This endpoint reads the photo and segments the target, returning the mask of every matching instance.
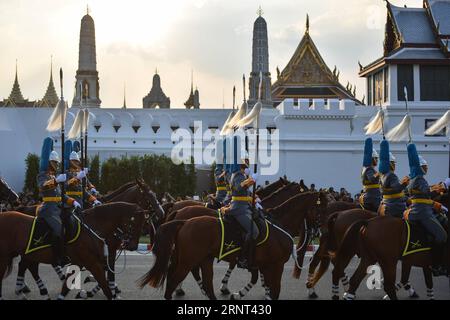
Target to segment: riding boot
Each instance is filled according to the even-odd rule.
[[[446,244],[435,244],[432,248],[432,272],[435,277],[442,276],[447,276],[447,265],[445,262],[446,258],[445,260],[446,255],[445,252]]]
[[[247,235],[242,246],[242,248],[239,254],[237,267],[244,269],[248,269],[248,256],[250,245],[251,238]]]

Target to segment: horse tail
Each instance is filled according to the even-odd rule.
[[[335,255],[335,257],[345,253],[350,248],[354,248],[358,243],[361,228],[363,227],[367,227],[368,223],[368,220],[359,220],[355,222],[346,230],[346,231],[343,237],[342,242],[339,249]]]
[[[162,225],[156,233],[154,245],[152,252],[156,258],[153,267],[143,277],[138,280],[138,285],[141,289],[148,284],[156,289],[163,285],[167,275],[169,262],[171,257],[175,240],[179,230],[185,223],[185,220],[176,220]]]
[[[328,218],[328,238],[326,243],[327,245],[327,249],[329,252],[333,252],[336,250],[337,246],[336,239],[334,235],[334,229],[335,223],[337,219],[339,212],[334,212],[336,213],[332,213]]]

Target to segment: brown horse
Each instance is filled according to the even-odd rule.
[[[126,250],[136,250],[138,245],[140,233],[144,220],[144,212],[136,205],[125,203],[113,203],[89,209],[89,213],[83,220],[80,234],[78,240],[66,246],[66,253],[71,259],[72,263],[81,267],[85,267],[94,275],[105,295],[109,299],[113,299],[113,294],[108,286],[105,276],[104,269],[107,260],[104,255],[105,239],[100,237],[106,237],[115,233],[117,229],[126,230],[127,237]],[[44,263],[49,264],[54,263],[53,251],[49,247],[24,255],[27,247],[29,234],[33,222],[33,218],[18,212],[6,212],[0,216],[0,274],[2,278],[10,273],[14,256],[21,255],[23,263],[27,266],[31,264]],[[63,298],[69,291],[65,282],[59,298]],[[1,282],[0,284],[0,298],[1,296]]]
[[[141,288],[147,284],[156,287],[161,287],[167,277],[167,283],[165,295],[165,299],[171,299],[173,292],[180,282],[195,268],[201,266],[203,278],[203,286],[209,299],[215,299],[212,282],[213,264],[214,257],[218,254],[222,237],[218,227],[218,219],[206,215],[188,220],[175,220],[161,226],[157,233],[153,252],[156,257],[155,266],[138,282]],[[281,205],[268,211],[276,218],[281,228],[273,224],[269,224],[269,236],[266,242],[256,248],[254,260],[257,267],[264,275],[265,283],[270,288],[270,299],[278,299],[280,291],[280,283],[284,265],[291,254],[295,257],[296,253],[292,249],[294,242],[292,237],[304,231],[304,221],[308,215],[317,204],[322,194],[318,193],[303,193],[290,199]],[[237,254],[235,253],[223,259],[228,262],[237,260]],[[199,207],[192,207],[192,210],[204,210]],[[172,255],[173,257],[169,268],[167,268]],[[175,243],[175,248],[172,254],[172,248]]]
[[[307,191],[307,189],[302,189],[298,183],[289,183],[271,194],[262,200],[261,205],[267,210],[282,204],[284,202],[303,191]],[[193,207],[205,207],[202,205],[198,205],[194,206],[188,206],[178,211],[174,211],[168,216],[166,221],[181,220],[188,220],[195,217],[206,216],[217,217],[217,210],[201,210]],[[229,295],[228,283],[232,273],[236,266],[237,262],[235,260],[230,262],[229,267],[221,283],[220,291],[224,295]],[[203,292],[201,277],[198,269],[194,269],[192,273],[194,277]],[[306,246],[298,250],[300,254],[298,261],[301,265],[306,251]],[[176,291],[176,296],[182,296],[185,294],[180,285]],[[258,273],[252,275],[252,279],[251,283],[255,284],[258,278]],[[232,294],[236,298],[240,298],[247,293],[241,292],[241,294]],[[264,287],[263,275],[261,280]]]
[[[319,246],[317,250],[314,254],[309,266],[308,273],[308,279],[307,283],[308,295],[309,299],[315,299],[319,297],[315,291],[314,286],[321,278],[328,268],[330,261],[330,257],[328,254],[328,239],[329,235],[328,226],[328,220],[331,215],[337,212],[360,208],[359,204],[341,201],[333,201],[328,203],[326,209],[318,215],[320,218],[320,231]],[[296,267],[294,270],[294,277],[299,279],[301,270]],[[342,282],[344,286],[348,285],[348,279],[344,275]],[[316,270],[320,263],[319,271],[316,274]],[[314,284],[311,283],[314,278]]]
[[[144,228],[152,237],[163,218],[164,213],[160,206],[155,194],[150,189],[142,179],[136,179],[136,181],[127,183],[116,190],[103,197],[103,201],[133,203],[150,211],[149,215],[150,219],[146,219]],[[109,251],[108,256],[109,260],[108,262],[110,267],[107,272],[107,276],[110,286],[114,282],[114,287],[113,291],[114,295],[120,294],[120,290],[115,283],[115,265],[117,250],[121,244],[117,239],[109,239],[108,246]],[[22,300],[27,298],[23,295],[31,292],[24,281],[27,267],[24,263],[20,262],[18,268],[16,293]],[[48,296],[48,291],[41,279],[38,272],[38,266],[30,265],[30,271],[35,281],[39,287],[41,296]],[[77,298],[89,298],[94,296],[101,289],[98,285],[91,290],[87,292],[82,291],[78,293]],[[33,216],[35,216],[38,206],[24,207],[16,209],[16,211]],[[61,267],[54,265],[53,267],[61,281],[65,281],[65,275]],[[83,283],[88,283],[94,281],[93,276],[88,276]],[[85,210],[85,214],[90,211]]]
[[[366,275],[366,271],[368,267],[378,262],[382,270],[384,279],[384,289],[390,299],[395,301],[397,298],[395,281],[398,261],[402,261],[405,266],[409,269],[413,266],[421,267],[423,269],[429,297],[434,299],[432,276],[430,268],[432,260],[430,251],[423,251],[404,256],[403,255],[404,248],[407,242],[407,228],[402,219],[387,216],[383,217],[376,217],[372,219],[354,222],[343,237],[341,247],[336,255],[336,267],[340,268],[345,264],[350,252],[356,245],[360,253],[361,260],[354,274],[350,280],[350,287],[345,297],[350,300],[354,299],[357,288]]]

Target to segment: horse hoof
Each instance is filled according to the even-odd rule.
[[[309,294],[308,297],[310,299],[317,299],[318,297],[318,295],[314,292],[313,292]]]
[[[112,299],[113,300],[122,300],[121,296],[117,295],[114,295]]]
[[[241,300],[241,296],[237,293],[235,293],[230,296],[230,300],[234,301],[237,300]]]
[[[123,292],[116,286],[114,290],[117,295]]]
[[[46,289],[44,289],[40,291],[40,295],[43,296],[48,296],[48,290]]]
[[[339,300],[340,299],[338,295],[333,295],[332,298],[332,300]]]
[[[177,289],[176,292],[176,296],[178,297],[185,296],[185,291],[182,289]]]
[[[85,290],[82,290],[76,295],[75,299],[84,299],[84,300],[88,298],[88,295],[86,291]]]
[[[421,297],[415,292],[415,290],[413,294],[409,296],[411,300],[412,299],[418,299]]]
[[[223,296],[224,295],[230,295],[231,293],[228,288],[221,288],[220,290]]]
[[[21,293],[28,294],[31,292],[31,291],[27,285],[25,284],[21,291],[23,292]]]
[[[25,294],[21,293],[17,295],[17,300],[25,301],[28,300],[28,299]]]
[[[266,295],[265,298],[266,301],[270,301],[273,299],[268,295]]]
[[[382,300],[390,300],[389,296],[387,295],[385,295]]]

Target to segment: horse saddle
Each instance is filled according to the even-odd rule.
[[[34,218],[29,236],[28,244],[26,249],[25,254],[29,254],[42,249],[51,247],[52,241],[52,232],[50,228],[44,219],[38,217]],[[71,215],[65,229],[65,238],[66,244],[70,244],[75,242],[79,237],[81,231],[81,227],[80,222]]]
[[[405,256],[416,253],[431,250],[431,245],[430,247],[431,241],[430,237],[426,231],[420,223],[412,222],[405,220],[404,221],[407,231],[407,237],[404,250],[402,255]]]
[[[221,243],[220,250],[218,258],[219,261],[225,257],[240,250],[241,250],[243,243],[244,245],[245,237],[246,233],[244,229],[234,217],[226,214],[223,217],[218,209],[219,226],[221,235]],[[257,247],[258,246],[266,242],[268,238],[269,234],[269,228],[268,223],[262,216],[258,215],[254,220],[257,226],[260,233],[257,243]]]

